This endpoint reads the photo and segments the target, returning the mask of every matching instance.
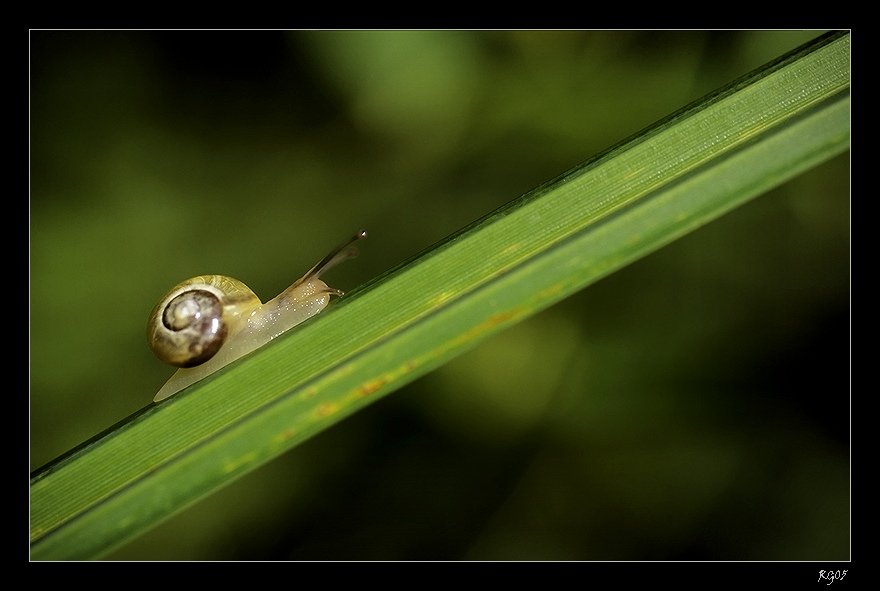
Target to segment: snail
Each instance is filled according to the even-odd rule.
[[[357,255],[357,249],[351,244],[366,237],[366,231],[360,231],[335,249],[283,292],[264,304],[244,283],[229,277],[217,275],[195,277],[176,286],[157,303],[148,320],[147,337],[150,348],[160,360],[180,368],[155,395],[154,402],[163,400],[261,346],[291,328],[323,310],[332,296],[342,296],[344,292],[327,286],[319,277],[330,268]]]

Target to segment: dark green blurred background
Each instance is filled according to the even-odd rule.
[[[344,238],[363,226],[370,234],[360,258],[331,272],[329,284],[348,291],[512,199],[716,88],[817,36],[820,32],[48,32],[31,33],[30,462],[32,470],[146,405],[172,371],[154,359],[145,344],[145,319],[156,300],[174,283],[196,274],[219,273],[241,278],[265,299],[278,293]],[[112,555],[112,559],[845,559],[849,557],[849,156],[848,152],[510,330],[197,504]]]

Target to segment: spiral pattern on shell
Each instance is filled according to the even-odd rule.
[[[191,279],[175,287],[155,306],[148,322],[147,340],[153,353],[162,361],[181,368],[197,366],[209,360],[218,352],[225,342],[245,324],[249,312],[260,306],[260,301],[255,294],[240,281],[225,276],[204,276]]]

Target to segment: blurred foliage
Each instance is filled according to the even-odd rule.
[[[30,364],[31,470],[145,406],[170,373],[145,347],[146,314],[168,287],[194,274],[223,273],[243,280],[265,299],[278,293],[343,238],[362,226],[371,232],[358,261],[332,271],[332,284],[348,291],[479,217],[712,90],[820,34],[815,32],[471,32],[110,32],[36,31],[31,33]],[[849,558],[849,154],[844,154],[514,328],[195,505],[111,556],[117,559],[844,559]]]

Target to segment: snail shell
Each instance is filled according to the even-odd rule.
[[[331,252],[301,278],[276,297],[264,304],[243,282],[225,276],[215,275],[194,277],[176,286],[157,303],[148,319],[147,338],[150,348],[160,360],[180,368],[157,393],[153,402],[161,401],[257,348],[324,309],[332,295],[341,296],[342,292],[328,286],[319,279],[320,275],[337,264],[357,255],[357,249],[350,245],[367,235],[361,231]]]
[[[152,351],[161,360],[176,367],[186,368],[200,365],[216,355],[227,339],[233,338],[247,323],[248,317],[263,304],[260,300],[244,283],[232,278],[218,275],[194,277],[173,288],[153,309],[148,324],[148,343]]]

